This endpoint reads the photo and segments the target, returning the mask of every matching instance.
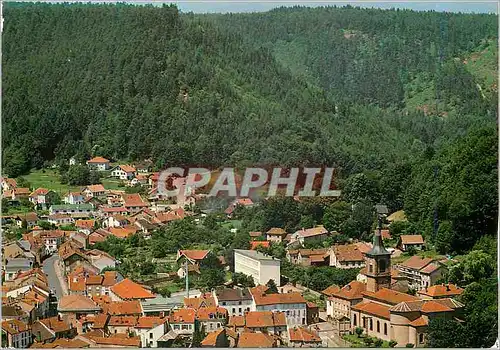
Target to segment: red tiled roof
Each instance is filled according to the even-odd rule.
[[[143,316],[138,318],[138,322],[137,323],[136,328],[145,328],[149,329],[154,328],[165,323],[166,319],[156,316]]]
[[[274,227],[270,229],[265,233],[268,235],[275,235],[282,236],[286,235],[286,231],[284,229],[280,228],[278,228]]]
[[[116,294],[120,298],[124,300],[129,299],[141,299],[152,298],[156,297],[153,294],[136,283],[127,278],[116,284],[110,288],[112,292]]]
[[[286,318],[284,312],[259,311],[249,311],[245,316],[245,321],[246,327],[251,328],[274,327],[282,326],[286,326]]]
[[[207,347],[215,347],[217,344],[217,339],[222,332],[224,332],[226,331],[222,328],[213,332],[208,333],[206,337],[202,340],[201,345]]]
[[[81,295],[65,295],[60,298],[58,305],[58,310],[93,310],[100,309],[91,298]]]
[[[285,293],[278,294],[278,293],[274,294],[270,294],[254,293],[252,290],[252,294],[254,298],[256,305],[264,305],[287,304],[297,304],[301,303],[305,304],[307,302],[301,294],[297,292]]]
[[[321,235],[326,234],[328,233],[328,229],[327,231],[322,225],[320,225],[313,228],[305,229],[298,231],[299,235],[303,237],[312,237]]]
[[[84,188],[84,189],[88,189],[93,193],[104,192],[106,191],[103,185],[101,184],[95,184],[93,185],[89,185]]]
[[[420,300],[420,298],[404,293],[399,292],[386,288],[382,288],[376,292],[371,292],[367,291],[363,292],[363,295],[368,298],[373,299],[390,304],[395,305],[401,302],[416,301]]]
[[[253,232],[249,232],[250,237],[258,237],[262,235],[262,232],[258,231],[251,231]]]
[[[245,325],[245,316],[240,316],[234,315],[236,316],[231,316],[229,319],[228,325],[232,327],[244,327]]]
[[[289,330],[289,340],[293,342],[318,343],[321,343],[322,341],[318,334],[315,332],[302,327],[295,327],[290,329]]]
[[[59,320],[57,316],[54,317],[43,319],[38,320],[48,328],[51,329],[56,332],[64,332],[69,330],[72,328],[70,324],[63,320]]]
[[[418,244],[424,244],[424,240],[422,236],[423,235],[400,235],[400,239],[402,243],[407,245]]]
[[[254,204],[252,200],[249,198],[240,198],[238,199],[237,199],[236,203],[239,205],[245,206],[249,206]]]
[[[239,337],[237,347],[242,348],[254,348],[258,347],[265,348],[269,348],[274,347],[275,343],[274,339],[271,335],[262,333],[242,332]]]
[[[124,172],[131,173],[135,173],[136,171],[136,170],[133,166],[127,165],[119,165],[119,166]]]
[[[139,300],[130,300],[132,301],[111,302],[103,306],[104,312],[114,316],[121,315],[138,315],[142,314],[142,310],[141,305]]]
[[[1,324],[1,328],[6,332],[12,335],[18,334],[19,332],[23,332],[28,330],[28,325],[21,321],[16,319],[11,319],[13,320],[3,321]]]
[[[340,291],[340,287],[336,285],[332,285],[330,286],[321,292],[323,294],[327,296],[332,296],[333,293]]]
[[[349,244],[345,245],[338,245],[334,246],[334,252],[337,259],[337,260],[342,262],[347,261],[364,261],[364,259],[362,251],[354,244]]]
[[[351,282],[338,291],[332,293],[332,297],[336,297],[338,298],[350,300],[361,299],[363,298],[363,294],[366,290],[366,284],[358,281],[351,281]]]
[[[196,313],[194,309],[190,308],[183,308],[185,309],[181,309],[173,311],[169,317],[169,322],[172,323],[194,323],[195,321],[195,317]]]
[[[411,322],[410,321],[410,326],[417,327],[426,326],[428,325],[428,321],[422,316],[419,317]]]
[[[94,323],[92,327],[94,329],[101,329],[105,328],[106,324],[107,324],[109,319],[109,315],[104,313],[99,313],[101,314],[97,314],[94,319]]]
[[[95,342],[99,345],[114,345],[122,347],[140,347],[141,343],[140,337],[135,337],[125,338],[121,336],[115,334],[108,337],[98,337],[90,336],[89,338]]]
[[[148,207],[149,205],[150,204],[146,203],[138,193],[133,193],[135,194],[123,194],[122,197],[124,201],[124,207]]]
[[[77,227],[82,228],[93,229],[95,224],[95,220],[76,220],[75,225]]]
[[[137,323],[137,317],[135,316],[111,316],[108,323],[109,326],[116,326],[135,327]]]
[[[352,307],[352,309],[373,315],[382,318],[389,320],[390,318],[390,314],[389,307],[375,302],[367,301],[368,302],[363,302],[356,305]]]
[[[442,284],[438,285],[435,285],[419,291],[418,294],[433,297],[443,297],[447,296],[447,297],[459,295],[463,293],[463,289],[453,284]]]
[[[178,259],[182,256],[186,256],[188,259],[196,261],[203,260],[207,255],[210,251],[208,250],[179,250],[178,255]]]
[[[196,312],[196,318],[199,320],[203,321],[207,321],[215,317],[218,318],[226,318],[227,316],[227,311],[225,308],[214,306],[210,306],[212,307],[203,307],[199,308]]]
[[[87,161],[87,163],[107,163],[111,162],[107,159],[102,157],[95,157]]]
[[[108,229],[111,234],[119,238],[126,238],[136,233],[139,230],[135,227],[131,226],[126,226],[128,227],[113,227]]]
[[[251,248],[251,250],[255,250],[258,246],[264,247],[266,248],[270,246],[270,242],[268,241],[252,241],[250,242]]]
[[[419,270],[423,268],[432,262],[434,260],[431,258],[425,258],[415,255],[402,263],[401,266],[406,267],[412,269]]]
[[[184,298],[184,305],[186,308],[190,308],[197,309],[201,307],[207,307],[216,306],[215,298],[209,293],[202,295],[198,298],[195,297],[191,298]]]
[[[46,195],[49,191],[48,189],[44,188],[37,188],[37,189],[33,191],[30,195],[30,197],[34,197],[40,195]]]
[[[420,270],[421,273],[426,274],[431,274],[436,271],[440,269],[441,267],[439,264],[431,263],[429,264]]]

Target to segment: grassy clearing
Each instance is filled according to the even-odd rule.
[[[368,347],[366,343],[365,344],[365,339],[369,338],[372,340],[370,345],[369,347],[375,347],[374,343],[377,338],[375,337],[367,337],[366,335],[362,335],[360,338],[357,334],[347,334],[343,336],[343,339],[351,343],[351,347]],[[384,340],[381,346],[381,347],[385,348],[389,348],[389,342],[385,341]]]
[[[242,221],[240,220],[228,220],[223,223],[222,222],[222,227],[227,228],[225,229],[235,228],[240,229],[241,227]]]
[[[43,169],[39,170],[35,170],[26,175],[22,177],[30,183],[31,188],[37,188],[41,187],[49,189],[54,191],[58,193],[61,197],[65,195],[71,191],[80,191],[82,188],[82,186],[70,186],[67,184],[61,184],[60,181],[59,174],[55,170],[51,169]]]

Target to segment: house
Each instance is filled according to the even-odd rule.
[[[15,278],[19,273],[28,271],[33,268],[34,263],[32,259],[22,258],[15,258],[13,259],[8,259],[6,264],[4,267],[5,281],[9,281]]]
[[[276,335],[280,335],[285,333],[287,329],[287,320],[285,315],[283,312],[261,311],[251,311],[242,316],[234,316],[229,319],[228,326],[231,329],[239,333],[243,332],[247,330],[254,332],[261,332]]]
[[[106,252],[97,249],[93,249],[91,250],[87,250],[86,253],[87,255],[90,259],[91,264],[97,268],[101,271],[105,269],[106,268],[115,268],[117,265],[117,260]]]
[[[314,324],[319,322],[319,306],[316,304],[312,302],[307,302],[306,306],[307,308],[307,314],[306,323],[309,324]]]
[[[8,321],[4,321],[1,323],[2,337],[2,347],[5,348],[9,347],[12,348],[27,348],[31,345],[32,341],[32,335],[30,327],[25,323],[19,320],[10,320]]]
[[[71,215],[67,214],[52,214],[47,217],[48,222],[57,226],[65,225],[69,225],[73,224],[75,220],[74,219]]]
[[[344,317],[351,318],[351,308],[363,300],[363,292],[366,291],[366,284],[358,281],[352,281],[340,289],[333,290],[327,300],[327,317],[335,321],[340,320]]]
[[[317,332],[311,330],[304,327],[298,327],[289,327],[288,331],[289,347],[321,347],[322,341]]]
[[[92,299],[86,296],[80,295],[64,295],[58,300],[57,310],[60,315],[65,319],[73,321],[73,322],[83,316],[94,315],[101,311],[101,307],[96,304]]]
[[[112,227],[108,229],[108,232],[112,235],[118,238],[122,238],[124,239],[134,234],[138,231],[137,227],[133,226],[127,226],[123,227]]]
[[[153,348],[158,347],[157,342],[167,331],[167,319],[162,317],[154,316],[143,316],[139,317],[137,323],[135,327],[135,331],[137,335],[141,340],[141,346],[144,348],[148,347]]]
[[[107,324],[110,334],[128,334],[134,331],[137,324],[137,317],[133,316],[111,316]]]
[[[51,198],[51,194],[54,194],[54,192],[49,190],[45,188],[38,188],[30,194],[29,199],[30,202],[37,208],[39,208],[45,210],[48,206],[50,204]]]
[[[139,193],[135,193],[133,194],[126,194],[122,195],[123,201],[123,205],[127,210],[127,211],[132,213],[134,212],[138,212],[143,209],[149,207],[149,204],[143,200]]]
[[[301,294],[297,292],[281,293],[270,293],[268,294],[264,291],[268,288],[255,287],[250,290],[254,300],[252,310],[259,311],[278,311],[283,312],[289,325],[305,325],[307,322],[307,302]]]
[[[125,217],[124,215],[118,214],[113,214],[115,215],[108,216],[104,222],[103,223],[103,227],[110,227],[108,228],[117,227],[122,227],[127,226],[131,224],[130,218]]]
[[[73,338],[77,334],[77,330],[72,326],[71,322],[66,321],[60,316],[56,316],[49,318],[41,319],[34,322],[32,326],[32,334],[35,340],[40,343],[51,342],[57,339],[62,338]]]
[[[68,195],[65,196],[63,200],[65,203],[73,205],[79,204],[83,204],[85,201],[85,197],[82,193],[78,192],[69,192]]]
[[[191,335],[194,333],[195,327],[196,311],[191,308],[183,308],[185,309],[180,309],[172,311],[168,319],[169,324],[172,330],[179,335]]]
[[[435,299],[450,298],[454,298],[459,297],[463,292],[465,290],[455,285],[450,283],[451,284],[442,284],[430,286],[423,289],[417,292],[417,295],[423,299]]]
[[[2,192],[11,191],[13,191],[16,187],[17,189],[17,184],[16,180],[12,178],[2,177],[1,176],[0,181],[2,189]]]
[[[226,309],[221,307],[215,306],[208,306],[196,309],[196,319],[199,323],[201,328],[202,325],[207,333],[209,332],[220,329],[227,323],[228,313]]]
[[[85,235],[89,235],[94,229],[96,222],[96,221],[92,219],[88,219],[86,220],[76,220],[75,222],[75,226],[79,232],[81,232],[85,234]]]
[[[206,347],[212,348],[216,348],[229,347],[229,343],[227,338],[226,331],[223,327],[221,329],[211,332],[208,333],[201,343],[201,347],[208,348]]]
[[[95,184],[93,185],[89,185],[82,189],[82,192],[85,196],[90,197],[100,197],[105,195],[106,194],[106,190],[102,184]]]
[[[74,268],[80,266],[86,266],[90,270],[98,270],[91,266],[88,256],[82,252],[80,247],[76,245],[75,241],[71,240],[62,244],[58,249],[58,253],[60,260],[65,272],[69,272]]]
[[[83,334],[78,336],[77,339],[90,345],[88,347],[97,348],[137,348],[141,347],[141,338],[134,336],[129,336],[126,334],[114,334],[104,337],[102,333],[94,334]]]
[[[266,255],[254,250],[246,250],[234,249],[234,264],[235,272],[243,273],[247,275],[252,276],[256,285],[260,284],[264,285],[272,279],[279,286],[281,282],[280,273],[280,260],[270,256]]]
[[[133,179],[129,181],[129,186],[133,187],[136,186],[146,186],[148,183],[148,176],[143,174],[137,174]]]
[[[249,232],[249,234],[251,238],[252,241],[257,239],[262,236],[262,232],[258,231],[251,231],[253,232]]]
[[[45,231],[41,231],[38,235],[38,238],[42,241],[48,254],[52,254],[56,252],[57,252],[58,248],[62,243],[64,239],[64,231],[60,230],[43,230]]]
[[[110,162],[108,159],[101,157],[94,157],[86,162],[87,166],[92,169],[100,171],[104,171],[108,170],[110,166]]]
[[[305,266],[328,266],[330,259],[327,248],[322,248],[320,249],[307,249],[287,250],[287,260],[294,264]]]
[[[253,201],[249,198],[238,198],[230,203],[228,207],[224,212],[228,217],[232,217],[233,214],[235,210],[239,207],[250,207],[254,206],[254,205]]]
[[[29,212],[27,213],[19,214],[15,216],[15,219],[17,226],[21,227],[23,226],[23,222],[26,222],[27,228],[30,228],[35,227],[39,219],[37,214],[34,212]]]
[[[133,166],[127,165],[119,165],[111,169],[111,176],[122,180],[129,180],[133,179],[137,171],[136,170]]]
[[[147,173],[151,172],[151,170],[153,165],[152,161],[146,160],[142,162],[133,163],[135,164],[133,165],[139,174],[140,173],[147,174]]]
[[[188,271],[199,272],[199,267],[201,262],[210,254],[210,250],[178,250],[177,255],[176,261],[179,266],[177,273],[180,278],[185,278],[185,262],[189,263],[188,264]]]
[[[271,335],[263,333],[255,333],[246,331],[248,332],[243,332],[239,335],[237,343],[237,348],[270,348],[277,347],[277,342],[276,338]]]
[[[31,192],[29,188],[25,188],[17,187],[11,191],[11,196],[12,200],[29,199]]]
[[[329,249],[329,254],[330,260],[329,265],[334,267],[347,269],[350,268],[360,268],[365,266],[365,262],[363,252],[359,249],[357,245],[353,244],[348,244],[344,245],[336,245]]]
[[[247,288],[236,288],[232,289],[226,288],[220,288],[213,291],[213,295],[215,299],[217,305],[227,310],[229,316],[233,316],[237,315],[242,316],[246,311],[250,311],[252,307],[253,300],[252,296]]]
[[[98,242],[101,242],[105,241],[106,237],[111,234],[111,233],[103,229],[98,229],[90,234],[88,237],[88,244],[92,246]]]
[[[93,206],[90,204],[65,204],[61,205],[54,205],[50,206],[49,211],[49,215],[58,214],[70,214],[68,215],[77,214],[86,214],[90,215],[93,211]]]
[[[416,235],[400,235],[396,247],[405,252],[411,247],[413,247],[418,250],[422,249],[425,243],[423,238],[422,235],[418,235],[414,234]]]
[[[435,284],[440,279],[446,268],[438,262],[430,258],[425,258],[417,256],[413,256],[400,264],[395,266],[400,276],[405,277],[408,281],[408,286],[413,289],[419,291]]]
[[[328,237],[329,233],[322,225],[320,225],[313,228],[299,230],[292,234],[290,243],[298,242],[302,245],[307,241],[324,239]]]
[[[266,232],[266,239],[267,241],[278,242],[282,242],[284,238],[285,238],[287,234],[286,231],[281,228],[276,228],[274,227],[272,228]]]
[[[150,299],[155,297],[152,293],[144,288],[138,284],[127,278],[121,281],[110,288],[110,296],[113,301],[136,300],[143,300]]]

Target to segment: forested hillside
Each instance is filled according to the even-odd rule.
[[[440,238],[444,251],[466,252],[480,236],[496,232],[497,200],[497,132],[496,128],[497,82],[497,16],[351,8],[281,8],[266,13],[214,15],[180,14],[174,6],[7,4],[4,11],[3,54],[3,173],[13,177],[53,163],[63,162],[75,155],[81,159],[96,155],[127,162],[151,157],[158,167],[194,164],[217,167],[227,165],[338,166],[342,172],[339,184],[352,204],[364,201],[387,203],[392,211],[403,208],[421,232]],[[441,221],[451,228],[434,236]]]
[[[281,9],[262,14],[208,15],[179,14],[175,7],[88,5],[6,4],[3,57],[4,167],[8,175],[15,176],[55,159],[66,159],[76,154],[83,158],[92,155],[131,160],[152,157],[158,166],[200,163],[208,165],[259,163],[289,165],[323,164],[340,166],[348,173],[371,169],[382,169],[386,164],[418,157],[429,147],[438,147],[444,140],[464,135],[474,125],[494,124],[495,93],[483,98],[477,84],[486,92],[497,87],[483,84],[485,72],[476,75],[459,60],[489,45],[496,33],[496,17],[489,15],[468,15],[371,10],[349,8]],[[496,60],[496,48],[489,60]]]

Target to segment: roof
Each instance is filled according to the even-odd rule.
[[[237,347],[244,348],[257,348],[255,347],[268,348],[272,347],[275,343],[274,338],[270,335],[262,333],[242,332],[239,337]]]
[[[370,314],[374,316],[375,316],[389,320],[390,318],[390,314],[389,307],[375,302],[368,301],[357,304],[351,308],[355,310]]]
[[[12,335],[20,333],[28,330],[28,325],[21,321],[16,319],[12,319],[14,320],[3,321],[1,324],[1,328],[6,332]]]
[[[29,213],[17,214],[16,217],[17,218],[21,219],[20,220],[24,219],[28,222],[38,221],[38,217],[37,213],[33,212],[27,212]]]
[[[363,292],[366,291],[366,284],[355,280],[353,281],[352,281],[348,284],[338,291],[332,293],[332,297],[335,297],[343,299],[351,300],[362,299],[363,297]]]
[[[136,172],[136,168],[132,167],[134,166],[126,165],[119,165],[118,167],[125,172],[129,173],[133,173]]]
[[[393,312],[399,312],[403,313],[408,312],[415,312],[430,313],[449,312],[453,311],[455,307],[449,304],[448,300],[442,299],[436,300],[420,300],[404,302],[399,303],[396,305],[391,307],[390,310]]]
[[[322,342],[321,338],[319,336],[316,332],[307,329],[303,327],[295,327],[289,329],[289,340],[293,342],[304,342],[308,343],[315,342],[315,343]]]
[[[89,204],[84,203],[80,204],[67,204],[53,205],[50,207],[52,211],[53,210],[92,210],[93,208],[92,204]]]
[[[249,232],[250,237],[260,237],[262,234],[262,232],[258,231],[251,231],[253,232]]]
[[[252,200],[249,198],[240,198],[236,200],[236,203],[239,205],[245,206],[249,206],[254,204]]]
[[[274,227],[270,229],[265,233],[268,235],[275,235],[282,236],[286,235],[286,231],[284,229],[280,228],[278,228]]]
[[[209,307],[202,307],[197,310],[196,311],[196,319],[203,321],[207,321],[215,317],[216,318],[224,318],[224,320],[227,316],[227,309],[221,307],[215,306],[211,306]]]
[[[117,283],[118,277],[118,273],[115,271],[107,271],[105,272],[104,273],[104,278],[101,285],[109,287]]]
[[[340,287],[336,285],[332,285],[325,289],[326,290],[321,291],[321,293],[327,296],[331,296],[334,293],[340,291]]]
[[[461,288],[453,284],[442,284],[438,285],[435,285],[424,289],[419,291],[418,294],[432,297],[436,297],[455,296],[462,294],[464,290]]]
[[[428,324],[428,323],[427,319],[422,316],[419,317],[411,322],[410,321],[410,326],[415,327],[427,326]]]
[[[364,257],[362,252],[358,247],[357,245],[353,244],[347,244],[345,245],[335,245],[333,249],[336,257],[338,261],[344,262],[347,261],[364,261]]]
[[[285,314],[282,312],[260,311],[251,311],[245,314],[245,321],[246,327],[251,328],[274,327],[286,326],[287,324]]]
[[[82,311],[80,310],[96,311],[101,309],[93,300],[85,296],[81,295],[65,295],[60,298],[58,304],[58,311],[71,311],[75,310]]]
[[[126,238],[136,233],[139,230],[135,227],[131,226],[126,226],[128,227],[116,227],[108,228],[108,230],[112,235],[117,237],[120,238]]]
[[[171,313],[169,317],[169,322],[172,323],[194,323],[196,314],[195,310],[191,308],[186,308],[182,309],[176,310]]]
[[[324,226],[320,225],[313,228],[305,229],[300,230],[295,233],[298,233],[300,236],[305,237],[312,237],[321,235],[329,233],[327,232],[329,231],[325,229]]]
[[[154,298],[155,296],[150,292],[138,284],[127,278],[116,284],[109,289],[114,293],[120,298],[124,300],[129,299],[139,299]]]
[[[215,347],[217,344],[217,340],[220,334],[226,331],[222,328],[213,332],[208,333],[206,337],[202,340],[201,344],[202,346],[206,346]]]
[[[138,318],[138,322],[137,323],[136,328],[144,328],[149,329],[154,328],[165,323],[166,319],[161,317],[155,316],[143,316]]]
[[[102,157],[95,157],[87,161],[87,163],[107,163],[111,162],[107,159]]]
[[[134,337],[126,338],[119,335],[112,335],[108,337],[99,337],[89,336],[89,340],[90,339],[95,342],[99,345],[115,345],[123,347],[140,347],[141,343],[140,337]]]
[[[103,306],[103,310],[104,312],[114,316],[119,315],[137,315],[142,314],[142,310],[141,305],[139,300],[132,300],[130,301],[112,302]]]
[[[25,188],[19,187],[13,190],[14,194],[23,195],[30,195],[31,192],[29,188]]]
[[[85,228],[91,229],[94,228],[95,222],[95,220],[90,219],[88,220],[77,220],[75,221],[75,225],[76,227]]]
[[[398,221],[407,221],[407,219],[403,210],[401,210],[393,213],[387,217],[387,221],[391,222]]]
[[[256,248],[260,246],[266,248],[268,248],[270,246],[270,242],[268,241],[252,241],[250,242],[251,250],[255,250]]]
[[[137,317],[135,316],[111,316],[108,322],[109,327],[110,326],[116,326],[135,327],[137,323]]]
[[[122,197],[124,202],[124,206],[127,207],[148,207],[149,205],[148,203],[143,200],[139,193],[134,193],[132,194],[123,194]]]
[[[69,330],[72,328],[70,324],[63,320],[63,319],[59,320],[58,316],[38,320],[42,323],[48,328],[56,332],[64,332]]]
[[[423,268],[432,262],[434,260],[431,258],[425,258],[415,255],[414,255],[402,263],[401,266],[412,269],[419,270]]]
[[[275,260],[279,261],[271,256],[265,255],[255,250],[250,250],[234,249],[234,252],[245,256],[256,260]]]
[[[48,194],[49,190],[45,188],[37,188],[37,189],[33,191],[30,195],[30,197],[34,197],[40,195],[44,195]]]
[[[107,324],[109,319],[109,315],[104,313],[100,313],[96,315],[95,314],[94,323],[92,327],[94,329],[101,329],[105,328],[106,324]]]
[[[392,237],[390,233],[390,230],[388,229],[384,229],[380,231],[382,232],[381,233],[382,239],[391,239]]]
[[[220,289],[216,290],[216,295],[219,302],[224,301],[233,301],[248,300],[252,300],[252,296],[247,288],[241,289],[237,288],[231,289],[233,288],[223,288],[225,289]]]
[[[424,240],[422,236],[423,235],[400,235],[400,239],[402,243],[406,245],[419,244],[424,244]]]
[[[90,185],[86,186],[83,190],[89,189],[87,190],[89,190],[93,193],[101,192],[105,192],[106,191],[103,185],[101,184],[93,184],[95,185]]]
[[[232,315],[229,319],[228,325],[232,327],[244,327],[245,325],[245,316],[241,316],[235,315],[233,317]]]
[[[210,251],[208,250],[179,250],[178,252],[178,256],[177,260],[182,256],[186,257],[190,260],[197,261],[202,260],[207,256]]]
[[[443,267],[442,266],[438,264],[434,263],[430,263],[419,271],[423,274],[431,274],[436,271]]]
[[[206,293],[206,294],[199,296],[201,297],[184,298],[184,304],[186,308],[192,308],[197,309],[201,307],[207,307],[216,306],[216,302],[214,297],[210,293]]]
[[[89,285],[101,285],[104,277],[100,275],[97,275],[93,276],[89,276],[86,280],[86,284]]]
[[[388,304],[395,305],[401,302],[412,301],[417,301],[421,298],[404,293],[399,292],[386,288],[382,288],[376,292],[371,292],[367,291],[363,292],[363,296],[368,298],[377,300]]]
[[[260,293],[256,292],[252,292],[253,296],[254,296],[255,304],[259,306],[264,305],[290,304],[306,304],[307,301],[305,299],[301,294],[297,292],[269,294]]]

